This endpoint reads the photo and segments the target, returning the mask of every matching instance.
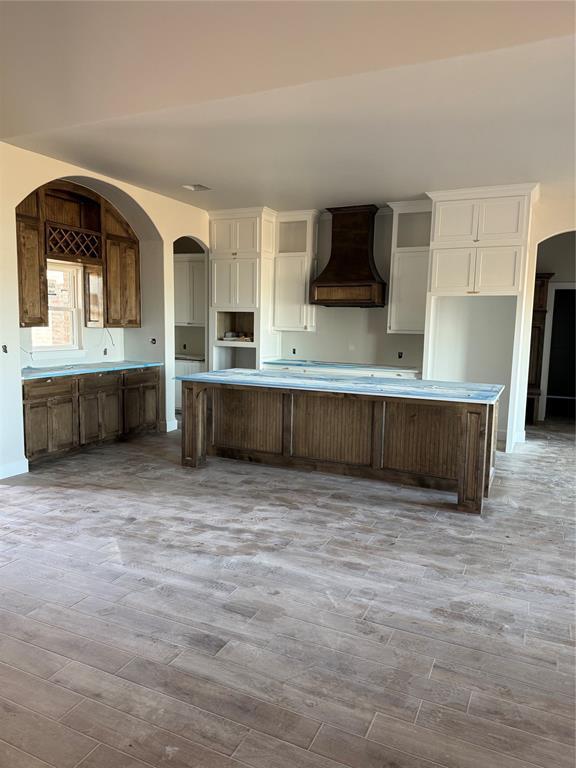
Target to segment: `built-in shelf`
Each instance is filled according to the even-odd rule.
[[[255,348],[256,346],[255,342],[248,342],[229,340],[214,340],[214,346],[226,347],[245,348]]]

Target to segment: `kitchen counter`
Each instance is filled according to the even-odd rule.
[[[398,378],[417,378],[422,373],[418,367],[410,366],[381,365],[357,363],[347,363],[306,360],[294,358],[280,358],[278,359],[269,359],[262,362],[262,370],[298,370],[315,373],[329,373],[338,375],[379,376]]]
[[[29,367],[23,368],[21,374],[24,381],[49,377],[74,376],[84,374],[107,372],[122,370],[163,366],[163,363],[157,362],[125,361],[113,361],[109,362],[89,363],[79,363],[60,366],[38,367]]]
[[[231,385],[303,390],[320,392],[362,394],[383,397],[394,397],[423,400],[438,400],[456,403],[492,404],[497,401],[504,389],[503,385],[448,382],[414,379],[405,379],[401,381],[391,381],[389,377],[363,376],[339,376],[243,369],[227,369],[218,371],[205,372],[176,377],[180,380]]]
[[[484,496],[488,495],[493,475],[498,402],[504,387],[500,385],[405,379],[399,380],[384,376],[337,376],[273,370],[228,369],[176,377],[182,382],[182,464],[196,468],[204,464],[208,455],[290,467],[364,477],[455,492],[459,511],[480,513]]]

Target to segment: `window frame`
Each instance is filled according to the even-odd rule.
[[[83,269],[82,265],[52,259],[48,259],[46,267],[47,272],[51,269],[57,269],[71,274],[71,283],[73,294],[73,308],[50,307],[50,295],[48,299],[48,305],[49,319],[51,312],[63,312],[70,313],[72,320],[73,343],[65,345],[35,345],[33,338],[34,327],[32,328],[31,349],[33,353],[51,353],[81,351],[83,347],[82,329],[83,295]]]

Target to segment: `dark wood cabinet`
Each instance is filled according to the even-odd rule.
[[[139,327],[141,320],[140,297],[140,267],[138,241],[135,233],[119,212],[98,194],[82,186],[66,181],[56,181],[39,188],[20,203],[16,209],[17,244],[19,280],[20,322],[22,327],[46,326],[48,322],[47,258],[83,264],[85,274],[85,323],[87,327]]]
[[[49,455],[56,455],[76,448],[141,432],[158,430],[160,418],[160,368],[148,368],[123,371],[108,372],[32,380],[23,384],[26,457],[31,461]]]
[[[48,322],[48,298],[44,235],[40,212],[39,193],[34,193],[26,198],[17,208],[16,220],[19,288],[20,323],[21,327],[47,326]]]
[[[138,244],[134,241],[108,238],[106,245],[105,275],[106,297],[106,327],[139,327],[141,322],[140,313],[140,265]]]
[[[32,460],[50,454],[55,454],[75,448],[79,445],[78,408],[77,398],[73,394],[53,397],[35,398],[25,403],[24,409],[26,454],[28,459]]]
[[[145,430],[153,429],[159,420],[160,402],[159,381],[158,368],[141,372],[127,372],[124,376],[124,428],[125,434],[135,433]]]

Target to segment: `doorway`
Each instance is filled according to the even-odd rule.
[[[572,288],[557,288],[554,293],[546,400],[545,419],[554,418],[575,419],[576,392],[575,359],[575,322],[576,290]]]

